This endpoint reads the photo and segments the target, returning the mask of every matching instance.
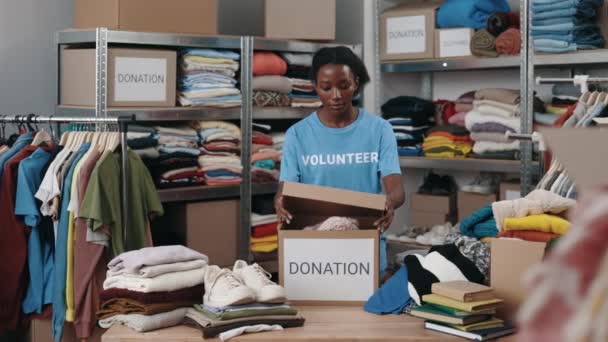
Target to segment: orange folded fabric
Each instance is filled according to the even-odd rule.
[[[517,55],[520,53],[521,43],[521,34],[519,29],[515,28],[510,28],[499,35],[496,40],[496,49],[499,54],[504,55]]]
[[[501,231],[498,236],[499,237],[518,238],[524,240],[536,242],[547,242],[554,238],[562,236],[561,235],[550,233],[538,231],[534,231],[528,230],[517,231],[513,230],[514,231]]]
[[[271,52],[255,52],[253,58],[253,76],[270,75],[285,75],[287,72],[287,65],[286,61],[276,54]]]

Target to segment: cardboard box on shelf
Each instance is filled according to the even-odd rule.
[[[276,39],[294,39],[307,40],[330,41],[335,40],[336,34],[336,0],[265,0],[265,37]]]
[[[279,231],[279,265],[280,283],[285,287],[289,300],[297,303],[316,304],[324,303],[355,304],[359,305],[368,300],[378,286],[379,275],[378,262],[379,234],[373,223],[382,215],[386,201],[385,196],[296,183],[285,183],[283,189],[284,206],[294,215],[294,219]],[[310,231],[301,229],[316,224],[332,216],[350,217],[358,220],[360,229],[351,231]]]
[[[472,56],[470,48],[470,44],[474,31],[473,29],[467,28],[453,28],[449,29],[437,29],[435,32],[435,58],[440,58],[461,57]]]
[[[521,187],[519,182],[501,182],[499,186],[500,195],[499,199],[502,200],[514,200],[520,198],[521,198]]]
[[[412,210],[417,211],[434,212],[448,214],[453,213],[456,207],[455,199],[456,201],[455,195],[446,196],[432,195],[416,193],[412,195],[411,202],[411,206]]]
[[[212,263],[219,266],[232,268],[233,264],[238,258],[238,240],[240,228],[239,212],[241,203],[237,200],[220,200],[214,201],[196,202],[166,206],[166,212],[164,216],[159,218],[164,226],[170,225],[172,231],[176,231],[187,247],[207,255]]]
[[[108,54],[108,78],[107,82],[108,94],[107,102],[109,107],[170,107],[175,106],[176,96],[176,64],[177,56],[175,51],[151,49],[110,48]],[[72,106],[94,106],[96,97],[95,88],[96,83],[95,78],[96,71],[95,62],[95,49],[69,49],[61,50],[60,69],[60,104]]]
[[[435,46],[434,42],[435,36],[435,13],[440,4],[438,1],[422,0],[417,0],[388,10],[381,15],[380,22],[380,57],[382,61],[387,61],[417,59],[430,59],[435,57]]]
[[[522,282],[523,277],[530,268],[543,260],[546,243],[525,241],[516,239],[492,239],[491,244],[490,273],[490,285],[494,290],[496,297],[504,300],[504,304],[497,312],[497,317],[507,320],[514,320],[521,304],[527,299],[528,293]]]
[[[412,211],[409,216],[409,224],[415,227],[426,227],[424,228],[432,227],[436,225],[442,225],[448,222],[452,222],[453,218],[449,214],[445,213],[436,212],[418,211]]]
[[[459,221],[469,216],[474,212],[489,204],[491,204],[497,200],[496,194],[482,194],[466,192],[459,192],[457,197],[458,217]]]
[[[213,35],[218,34],[218,0],[174,0],[170,1],[160,0],[106,0],[102,1],[88,0],[74,0],[74,28],[87,29],[102,27],[117,30],[178,33]]]
[[[27,341],[30,342],[54,342],[52,332],[51,319],[35,319],[31,321]],[[64,326],[63,334],[61,342],[80,342],[82,339],[77,338],[73,324],[67,322]],[[107,330],[97,327],[94,328],[92,336],[86,340],[90,342],[101,342],[103,333]]]

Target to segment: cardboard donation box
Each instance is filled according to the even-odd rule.
[[[435,46],[434,42],[435,34],[435,13],[440,3],[433,1],[418,0],[390,9],[382,14],[380,20],[380,57],[382,61],[418,59],[430,59],[435,57]]]
[[[497,200],[496,194],[482,194],[466,192],[459,192],[457,197],[458,217],[459,221],[469,216],[474,212],[480,209],[489,204],[491,204]]]
[[[176,96],[176,52],[168,50],[144,49],[110,48],[108,54],[108,77],[107,81],[108,93],[107,103],[109,107],[152,107],[175,106]],[[60,94],[60,104],[72,106],[94,106],[96,97],[95,88],[96,82],[95,49],[65,49],[61,51]]]
[[[308,40],[331,41],[335,40],[336,32],[336,0],[265,0],[265,37],[276,39],[295,39]]]
[[[372,223],[382,216],[385,204],[385,196],[296,183],[285,183],[283,189],[284,206],[294,217],[290,223],[283,226],[279,233],[279,265],[280,283],[285,287],[288,299],[294,302],[303,302],[309,304],[323,303],[360,304],[368,300],[378,286],[379,274],[379,233]],[[342,231],[319,231],[302,229],[322,222],[332,216],[349,217],[358,220],[360,230]]]
[[[421,194],[416,193],[412,195],[411,202],[411,206],[409,224],[418,227],[431,227],[437,225],[441,225],[452,221],[455,214],[456,204],[456,198],[454,195],[444,196]]]
[[[541,242],[533,242],[516,239],[492,239],[491,246],[490,273],[490,285],[494,290],[496,297],[504,300],[503,306],[497,310],[497,317],[507,320],[515,320],[517,311],[523,302],[527,299],[529,294],[522,282],[523,277],[533,266],[541,262],[544,255],[546,244]]]
[[[452,29],[437,29],[435,39],[435,58],[463,57],[472,55],[470,48],[470,44],[474,31],[473,29],[467,28],[454,28]]]
[[[83,29],[89,29],[99,27],[104,27],[115,30],[136,31],[182,33],[218,35],[218,0],[174,0],[170,1],[162,0],[74,0],[74,28]]]

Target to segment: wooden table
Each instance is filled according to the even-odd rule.
[[[365,313],[361,307],[335,306],[310,306],[306,307],[297,307],[306,320],[304,327],[286,329],[282,331],[241,335],[230,340],[235,342],[242,341],[401,341],[464,341],[464,339],[423,329],[423,320],[406,315],[387,315],[381,316]],[[185,342],[218,341],[220,339],[203,339],[202,334],[198,329],[186,326],[181,326],[145,333],[138,333],[123,326],[114,326],[104,334],[102,342],[138,342],[142,341],[159,342]],[[516,341],[513,337],[501,341]]]

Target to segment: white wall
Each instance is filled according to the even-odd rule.
[[[70,27],[72,22],[73,0],[56,0],[50,1],[28,0],[0,0],[0,114],[13,114],[33,112],[44,114],[49,114],[54,111],[56,91],[54,31]]]

